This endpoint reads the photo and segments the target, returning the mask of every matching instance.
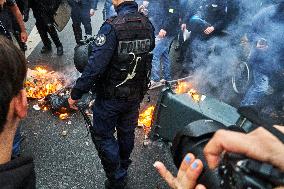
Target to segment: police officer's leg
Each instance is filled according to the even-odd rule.
[[[90,16],[89,11],[90,11],[89,7],[85,7],[84,4],[81,11],[82,24],[84,25],[85,33],[87,35],[92,35],[91,17]]]
[[[119,152],[119,147],[117,142],[114,136],[115,129],[116,123],[117,125],[118,114],[116,109],[118,105],[111,100],[105,100],[97,97],[93,111],[93,121],[94,125],[93,126],[92,139],[94,143],[97,150],[107,177],[111,182],[113,182],[119,179],[125,175],[120,175],[117,171],[119,168],[120,161]]]
[[[134,100],[130,102],[127,102],[129,106],[128,107],[128,111],[124,112],[120,117],[118,120],[117,133],[119,147],[121,168],[126,172],[128,168],[131,163],[130,156],[134,147],[135,129],[138,125],[139,109],[138,111],[140,104],[140,100]]]
[[[153,51],[152,69],[151,74],[151,80],[156,81],[154,82],[159,82],[160,80],[160,71],[161,73],[160,65],[161,57],[164,49],[164,45],[163,40],[162,38],[161,40],[157,42],[155,47]]]
[[[78,45],[82,44],[81,43],[82,37],[81,20],[81,15],[80,13],[81,9],[79,5],[79,4],[74,1],[70,1],[69,3],[71,7],[71,17],[73,24],[72,24],[75,40]]]

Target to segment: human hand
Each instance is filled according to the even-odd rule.
[[[161,29],[158,35],[160,38],[164,38],[166,36],[167,32],[163,29]]]
[[[184,31],[186,30],[187,25],[186,24],[182,24],[181,26],[181,30]]]
[[[95,14],[95,10],[94,9],[90,9],[90,16],[94,16]]]
[[[6,3],[6,0],[0,0],[0,8],[3,8],[4,3]]]
[[[24,32],[21,32],[20,36],[21,38],[21,42],[25,43],[26,41],[27,43],[28,35],[26,31],[22,31]]]
[[[207,161],[210,168],[213,169],[217,167],[219,163],[221,154],[225,152],[229,152],[241,154],[253,159],[272,164],[273,165],[284,171],[284,144],[268,131],[261,127],[252,132],[247,134],[230,131],[221,130],[216,132],[213,138],[209,141],[204,150],[204,153]],[[277,129],[284,133],[284,128],[278,126]]]
[[[211,27],[209,27],[203,32],[208,35],[212,33],[215,29],[212,25]]]
[[[196,187],[197,181],[197,180],[202,171],[203,167],[201,160],[195,158],[193,154],[187,154],[181,164],[180,168],[178,172],[177,177],[174,177],[168,169],[167,171],[167,169],[163,163],[159,162],[154,162],[154,166],[157,170],[161,176],[168,184],[171,188],[176,189],[207,189],[202,185],[197,185]]]
[[[78,100],[74,100],[70,97],[68,100],[69,106],[71,109],[78,110],[77,104],[78,102]]]

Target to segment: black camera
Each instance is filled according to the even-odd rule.
[[[213,136],[216,131],[220,129],[233,130],[233,131],[244,132],[241,128],[235,126],[229,127],[229,128],[213,120],[199,120],[191,123],[178,133],[173,141],[172,152],[174,163],[178,169],[183,159],[187,153],[192,153],[203,162],[204,168],[202,173],[199,178],[198,183],[205,185],[208,189],[212,188],[235,189],[271,189],[284,184],[284,173],[270,165],[236,154],[227,153],[223,155],[220,165],[214,170],[209,169],[204,156],[203,151],[204,147]]]

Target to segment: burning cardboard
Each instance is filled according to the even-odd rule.
[[[54,93],[59,90],[63,88],[64,84],[64,77],[59,73],[54,71],[50,72],[45,69],[41,67],[37,67],[33,70],[28,68],[27,78],[25,84],[27,95],[28,98],[37,99],[41,99],[49,95]]]
[[[154,106],[151,106],[149,107],[139,115],[138,124],[139,126],[143,127],[145,134],[146,135],[148,135],[151,129],[152,121],[155,108]]]

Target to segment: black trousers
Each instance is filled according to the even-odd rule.
[[[45,46],[49,47],[51,46],[51,42],[48,36],[48,32],[53,41],[56,46],[57,47],[62,46],[62,45],[59,38],[56,30],[51,21],[50,21],[51,19],[47,17],[44,17],[44,15],[36,10],[33,9],[33,13],[36,20],[36,26],[41,38],[44,45]]]

